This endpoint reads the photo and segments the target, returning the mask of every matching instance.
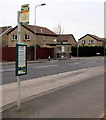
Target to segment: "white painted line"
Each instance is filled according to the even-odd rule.
[[[76,65],[81,63],[72,63],[68,65],[72,65],[76,64]]]
[[[4,72],[4,70],[0,70],[0,72]]]
[[[5,70],[0,70],[0,72],[4,72],[13,71],[16,69],[9,69]]]
[[[14,71],[16,69],[7,69],[9,70],[4,70],[7,71]]]
[[[89,63],[98,62],[96,61],[92,61],[90,62],[86,62]]]
[[[73,63],[76,64],[80,64],[78,63]]]
[[[33,67],[36,68],[45,68],[58,66],[60,65],[51,65],[49,66],[43,66]]]

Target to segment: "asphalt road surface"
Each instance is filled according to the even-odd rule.
[[[27,80],[39,77],[52,75],[60,73],[62,73],[75,70],[91,67],[104,65],[104,57],[91,57],[87,58],[88,57],[84,58],[76,59],[63,60],[62,62],[62,60],[54,62],[50,62],[38,63],[28,64],[28,74],[24,76],[21,77],[21,80]],[[4,65],[3,64],[2,69],[0,72],[2,72],[2,84],[8,84],[6,83],[16,82],[15,69],[15,65]]]
[[[97,76],[91,79],[88,79],[84,81],[82,81],[73,85],[71,85],[69,86],[56,91],[42,96],[24,103],[21,108],[21,112],[17,112],[16,109],[17,108],[13,108],[8,110],[3,113],[3,118],[97,118],[101,117],[101,113],[103,112],[104,108],[104,80],[103,75],[97,75]]]

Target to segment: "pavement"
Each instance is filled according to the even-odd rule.
[[[82,81],[87,79],[88,78],[92,78],[98,75],[102,75],[104,72],[104,66],[97,66],[99,67],[94,67],[83,69],[72,71],[64,73],[61,73],[54,75],[43,77],[32,79],[25,81],[21,81],[21,103],[43,95],[49,93],[63,88],[71,85]],[[1,111],[4,111],[11,108],[16,106],[17,102],[16,103],[17,95],[17,82],[13,82],[15,83],[11,83],[0,86],[0,92],[2,95],[2,101],[0,101],[1,105],[0,104]]]
[[[38,60],[27,61],[28,64],[34,63],[38,63],[51,62],[55,62],[61,60],[61,59],[51,59],[50,61],[47,59],[36,59]],[[10,65],[15,64],[15,61],[2,61],[4,62],[0,62],[0,65]],[[79,59],[76,57],[71,57],[73,58],[69,58],[66,60],[73,59]],[[62,59],[64,60],[65,60],[67,59]]]

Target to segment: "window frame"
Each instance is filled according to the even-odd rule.
[[[17,41],[18,39],[18,35],[16,34],[12,34],[12,41]]]
[[[30,41],[30,34],[24,34],[24,40],[26,41]]]
[[[89,40],[89,44],[94,44],[94,40]]]
[[[84,40],[82,40],[82,44],[86,44],[86,41]]]

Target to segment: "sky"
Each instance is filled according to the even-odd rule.
[[[38,6],[36,9],[36,25],[39,26],[46,27],[53,31],[60,24],[63,30],[63,34],[73,34],[75,38],[77,41],[86,34],[91,34],[96,35],[99,37],[104,37],[104,0],[1,0],[0,3],[0,16],[1,14],[0,21],[0,27],[6,26],[10,26],[15,27],[17,24],[17,11],[20,11],[21,9],[21,5],[28,4],[30,4],[30,25],[34,25],[35,15],[35,6],[40,4],[44,3],[47,5],[43,6]]]

